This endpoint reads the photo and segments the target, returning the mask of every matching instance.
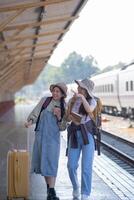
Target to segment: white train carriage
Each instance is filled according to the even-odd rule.
[[[94,81],[95,85],[94,94],[102,99],[103,104],[104,112],[116,114],[120,114],[126,117],[134,118],[134,65],[132,65],[127,67],[126,68],[126,69],[112,71],[97,75],[91,78]]]
[[[132,65],[131,63],[131,66],[129,66],[123,69],[120,69],[107,72],[94,76],[91,79],[94,81],[95,85],[94,91],[94,95],[101,98],[103,105],[103,111],[107,113],[110,113],[116,115],[121,115],[125,117],[127,117],[134,118],[134,64]],[[77,84],[75,83],[71,83],[73,84],[68,84],[68,96],[67,101],[71,96],[72,98],[73,93],[72,90],[77,91]]]
[[[134,116],[134,65],[132,65],[130,66],[125,69],[120,71],[119,74],[119,98],[122,110],[122,114],[125,115],[130,116],[130,118],[133,114]]]
[[[119,72],[119,70],[116,70],[108,72],[101,74],[100,74],[91,78],[94,81],[95,85],[94,92],[95,96],[97,96],[101,98],[103,104],[103,108],[105,112],[110,113],[114,112],[117,113],[117,109],[119,111],[121,111],[121,108],[118,95],[118,80],[117,75]]]

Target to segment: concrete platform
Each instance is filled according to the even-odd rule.
[[[1,159],[0,166],[0,200],[6,200],[6,169],[7,165],[6,160],[6,156],[9,149],[16,148],[22,148],[20,149],[28,148],[31,153],[34,140],[34,134],[33,127],[27,130],[23,125],[27,115],[28,115],[32,108],[32,106],[28,105],[17,105],[14,110],[10,110],[7,114],[0,119],[0,153],[1,151],[0,158]],[[101,157],[95,156],[94,165],[93,180],[92,189],[91,200],[133,200],[133,187],[134,182],[132,176],[130,176],[123,171],[108,158],[103,155]],[[61,135],[61,150],[59,168],[56,186],[57,193],[61,200],[72,200],[72,188],[71,183],[68,176],[67,167],[66,169],[67,161],[67,157],[65,156],[66,144],[66,134],[64,131]],[[43,177],[34,174],[30,174],[30,189],[29,200],[46,200],[46,187],[45,182]],[[123,183],[122,186],[117,180],[119,176],[125,178],[127,184]],[[79,180],[80,178],[80,168],[79,170]]]
[[[59,166],[58,175],[56,183],[56,188],[57,194],[60,198],[62,200],[72,200],[72,187],[68,174],[67,167],[67,157],[65,156],[66,148],[66,132],[62,132],[61,135],[61,146],[60,159]],[[92,189],[91,200],[97,199],[98,200],[120,200],[119,196],[112,190],[112,188],[107,185],[108,184],[104,182],[102,178],[101,178],[97,175],[96,160],[97,159],[100,157],[96,156],[95,158],[93,176],[93,180]],[[44,179],[42,176],[34,174],[31,174],[31,187],[29,200],[42,200],[46,199],[46,187]],[[32,147],[34,139],[34,130],[33,132],[34,127],[33,127],[28,130],[29,145],[29,149],[31,153],[32,151]],[[80,168],[79,166],[78,173],[79,181],[80,183]]]

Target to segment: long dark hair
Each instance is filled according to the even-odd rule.
[[[61,121],[65,113],[65,101],[64,97],[61,97],[60,103],[61,113]]]
[[[63,90],[59,87],[57,85],[54,87],[58,87],[61,92],[63,96],[64,97],[61,97],[60,101],[61,115],[61,121],[65,113],[65,94]]]
[[[86,115],[88,114],[85,109],[83,105],[83,104],[82,102],[79,108],[79,114]],[[87,94],[86,95],[86,99],[89,103],[90,105],[92,97],[86,92]]]

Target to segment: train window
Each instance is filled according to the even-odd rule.
[[[102,94],[103,91],[102,86],[100,86],[100,91]]]
[[[107,85],[105,85],[105,92],[107,92]]]
[[[110,85],[108,83],[108,88],[107,89],[109,93],[110,91]]]
[[[103,84],[102,88],[103,86],[103,94],[105,92],[105,88]]]
[[[129,85],[127,80],[126,83],[126,91],[129,91]]]
[[[109,83],[107,86],[107,92],[109,92]]]
[[[104,89],[106,93],[107,87],[106,89],[106,85],[104,86],[105,88]]]
[[[133,91],[134,90],[133,85],[133,81],[130,81],[130,90]]]
[[[111,92],[113,92],[114,91],[113,84],[111,84]]]
[[[107,92],[107,85],[105,85],[105,92]]]
[[[106,92],[108,92],[108,85],[106,85]]]

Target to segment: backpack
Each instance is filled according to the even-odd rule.
[[[94,125],[94,130],[95,146],[96,151],[97,149],[98,155],[100,155],[100,151],[101,137],[101,123],[102,125],[101,120],[102,122],[101,117],[102,107],[102,103],[100,99],[101,98],[99,98],[95,96],[94,97],[97,103],[96,107],[92,113],[92,118]]]
[[[102,107],[102,103],[100,99],[101,98],[99,98],[95,96],[94,98],[95,98],[97,104],[96,107],[93,112],[93,117],[96,125],[99,129],[101,126],[101,117]]]

